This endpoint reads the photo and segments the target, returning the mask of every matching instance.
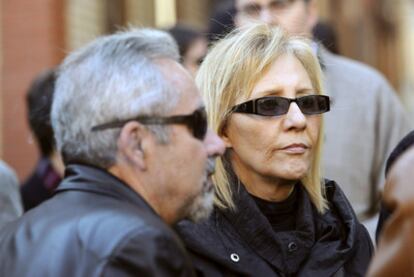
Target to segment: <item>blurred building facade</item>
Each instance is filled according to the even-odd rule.
[[[38,154],[29,130],[26,118],[25,93],[33,78],[43,70],[59,64],[67,53],[83,45],[97,36],[113,32],[128,25],[166,28],[177,22],[189,24],[201,29],[206,28],[210,13],[217,4],[221,4],[227,0],[56,0],[0,0],[0,84],[1,88],[0,99],[0,156],[16,170],[21,181],[25,178],[35,163]],[[330,23],[337,33],[339,48],[342,54],[372,65],[385,74],[392,84],[396,88],[406,107],[414,112],[414,55],[411,51],[414,40],[414,1],[408,0],[318,0],[321,18]]]

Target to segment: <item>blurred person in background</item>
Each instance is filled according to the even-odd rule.
[[[18,218],[22,214],[23,210],[21,199],[19,192],[19,185],[18,180],[15,174],[11,168],[4,162],[0,160],[0,229],[6,224]]]
[[[332,110],[325,118],[325,128],[323,158],[323,171],[325,176],[338,182],[350,200],[359,218],[367,226],[372,238],[374,237],[380,196],[384,181],[384,169],[386,159],[393,148],[398,142],[411,128],[406,114],[393,89],[381,74],[367,65],[331,53],[320,44],[314,42],[313,47],[323,68],[324,78],[324,86],[333,103]],[[244,26],[257,22],[263,22],[268,24],[281,26],[291,34],[312,37],[312,30],[318,21],[317,0],[234,0],[236,13],[234,18],[236,26]]]
[[[224,37],[235,28],[234,23],[234,18],[236,11],[234,5],[232,1],[226,0],[228,1],[220,1],[220,3],[215,6],[211,14],[208,24],[208,29],[207,36],[210,43],[215,42],[215,41]]]
[[[200,68],[196,81],[205,99],[209,118],[213,128],[225,142],[226,152],[218,161],[214,180],[216,192],[216,207],[207,221],[196,224],[186,221],[179,223],[178,230],[192,255],[196,269],[201,276],[364,276],[373,250],[369,235],[364,226],[358,221],[350,204],[338,185],[333,181],[323,179],[320,173],[321,146],[323,138],[322,125],[322,115],[330,110],[329,97],[323,94],[320,65],[307,40],[289,37],[280,29],[262,24],[237,31],[220,41],[212,48]]]
[[[195,29],[185,25],[179,24],[167,30],[173,37],[176,41],[178,45],[182,64],[191,74],[194,78],[200,65],[204,58],[207,52],[208,43],[206,37],[200,32]]]
[[[99,38],[67,56],[60,68],[56,83],[51,115],[51,119],[57,147],[65,164],[65,176],[52,197],[0,230],[0,276],[193,276],[193,269],[184,247],[170,225],[184,218],[196,221],[209,215],[213,202],[213,185],[211,179],[214,169],[214,159],[224,151],[223,141],[209,129],[203,102],[192,77],[179,63],[179,55],[176,43],[170,35],[165,32],[149,29],[137,29]]]
[[[389,168],[384,189],[383,204],[390,211],[388,216],[383,225],[383,229],[379,235],[379,242],[377,250],[370,266],[369,272],[367,276],[372,277],[407,276],[414,276],[414,265],[413,261],[414,253],[414,186],[413,182],[414,178],[414,145],[412,142],[408,148],[403,147],[403,142],[398,149],[402,150],[395,157],[391,156],[389,160]],[[412,137],[414,132],[409,135]]]
[[[387,161],[385,171],[385,177],[387,181],[388,175],[391,168],[395,162],[399,159],[401,155],[405,153],[410,147],[414,146],[414,131],[409,132],[398,144],[391,153]],[[392,210],[388,207],[386,203],[382,202],[380,212],[378,223],[376,231],[376,239],[378,243],[380,235],[384,225],[387,220],[392,214]],[[389,190],[388,186],[386,181],[384,188],[384,192]]]
[[[40,153],[40,157],[33,172],[21,186],[21,192],[24,208],[26,211],[36,206],[45,200],[49,199],[53,194],[63,175],[64,166],[60,156],[55,147],[54,135],[50,119],[50,115],[54,91],[56,76],[56,69],[50,69],[40,74],[32,83],[27,93],[26,98],[29,125],[34,136]]]
[[[328,22],[318,21],[316,25],[313,27],[312,32],[313,37],[315,41],[321,44],[328,50],[332,53],[335,54],[339,55],[339,46],[337,40],[337,35],[333,27]]]
[[[234,18],[236,14],[236,9],[231,1],[225,1],[216,6],[211,15],[208,26],[208,30],[207,35],[211,43],[223,37],[230,32],[235,28],[234,22]],[[339,47],[337,39],[337,35],[332,25],[328,22],[322,21],[318,21],[312,30],[312,34],[315,41],[322,44],[326,49],[335,54],[339,54]]]

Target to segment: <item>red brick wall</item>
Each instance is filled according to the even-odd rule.
[[[2,0],[1,9],[2,60],[1,79],[2,114],[0,118],[2,121],[0,134],[2,135],[2,158],[15,169],[20,179],[23,180],[30,172],[37,159],[37,148],[34,141],[30,139],[30,133],[26,118],[25,93],[33,78],[43,70],[58,64],[64,56],[64,0]]]

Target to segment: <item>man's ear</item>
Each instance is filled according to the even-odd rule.
[[[122,129],[117,143],[118,149],[118,158],[122,158],[122,160],[130,164],[134,165],[143,170],[146,170],[147,166],[145,157],[146,147],[146,140],[149,140],[148,131],[143,124],[133,121],[131,121],[124,125]]]

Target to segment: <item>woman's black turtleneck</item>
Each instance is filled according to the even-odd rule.
[[[275,202],[264,200],[255,196],[250,194],[254,200],[257,206],[262,213],[268,220],[270,224],[275,232],[294,230],[296,226],[296,213],[298,206],[298,197],[297,188],[296,185],[294,189],[287,199],[280,202]]]

